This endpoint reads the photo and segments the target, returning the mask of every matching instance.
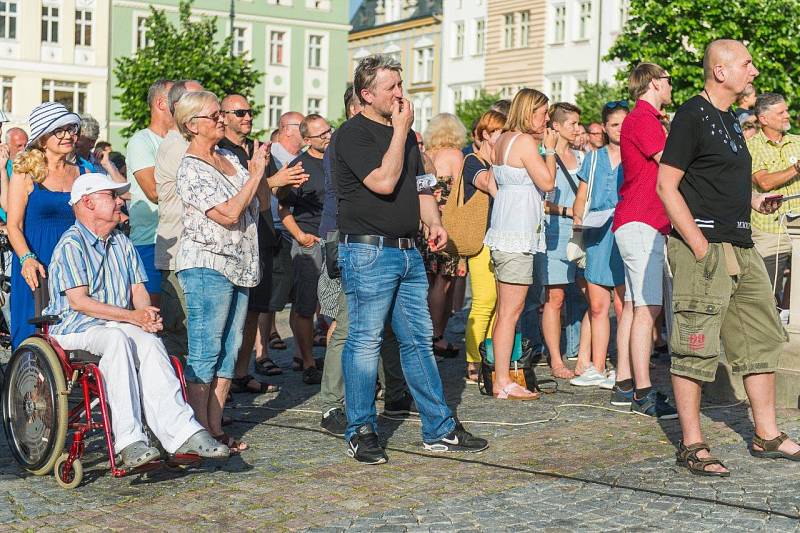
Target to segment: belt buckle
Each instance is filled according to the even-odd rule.
[[[400,249],[410,249],[412,244],[410,238],[406,238],[400,237],[402,238],[398,238],[398,244]]]

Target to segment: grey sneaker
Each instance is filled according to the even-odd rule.
[[[204,458],[222,459],[230,457],[230,448],[214,439],[208,431],[204,429],[194,434],[182,445],[176,450],[175,455],[197,455]]]
[[[117,457],[127,469],[133,469],[159,458],[161,454],[157,448],[150,446],[145,441],[137,441],[127,446],[119,453]]]

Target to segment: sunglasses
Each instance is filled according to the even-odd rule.
[[[306,136],[309,138],[321,138],[332,135],[333,129],[334,128],[329,128],[329,129],[317,135],[311,136]]]
[[[71,124],[66,126],[58,128],[52,131],[52,135],[58,139],[62,140],[70,136],[74,136],[79,135],[80,131],[80,124]]]
[[[231,110],[223,111],[223,113],[230,114],[234,114],[236,117],[241,118],[248,116],[252,117],[253,115],[252,109],[238,109],[234,110]]]
[[[609,109],[614,109],[619,107],[621,108],[628,109],[629,105],[627,100],[620,100],[618,101],[610,101],[605,104],[605,107]]]
[[[662,76],[655,79],[666,79],[669,85],[671,86],[672,84],[672,77],[669,75],[665,75],[667,76]]]
[[[211,120],[215,122],[218,122],[222,116],[222,113],[218,111],[210,115],[196,115],[192,117],[192,119],[199,118],[203,118]]]

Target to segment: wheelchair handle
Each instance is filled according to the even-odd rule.
[[[49,302],[48,279],[43,277],[37,272],[36,274],[38,282],[38,287],[34,290],[35,316],[40,317],[43,311],[47,306]]]

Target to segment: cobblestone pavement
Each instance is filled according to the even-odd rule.
[[[119,479],[111,479],[98,437],[91,439],[85,460],[85,482],[72,492],[59,488],[51,476],[26,476],[11,459],[5,440],[0,437],[0,530],[61,530],[84,531],[99,529],[185,531],[291,530],[338,531],[493,531],[541,529],[552,531],[578,530],[800,530],[800,464],[783,461],[756,460],[746,452],[752,429],[747,406],[704,406],[703,423],[707,441],[733,471],[730,479],[710,479],[693,476],[673,463],[678,421],[659,422],[611,408],[607,391],[560,384],[560,390],[535,402],[504,402],[480,396],[476,387],[463,382],[463,360],[445,360],[440,365],[449,403],[470,430],[491,440],[491,448],[480,454],[431,455],[422,451],[418,420],[381,420],[381,434],[388,444],[389,464],[365,467],[344,456],[344,442],[319,430],[318,386],[304,386],[298,373],[289,370],[292,344],[288,350],[272,354],[285,373],[272,381],[283,386],[280,393],[260,396],[238,395],[228,412],[235,420],[230,432],[247,440],[251,449],[223,465],[210,463],[184,471],[165,470]],[[800,413],[795,410],[779,411],[780,428],[800,438]],[[666,390],[667,362],[660,360],[654,372],[657,385]],[[279,328],[285,337],[290,337],[284,314]],[[540,369],[540,379],[547,377],[546,367]]]

